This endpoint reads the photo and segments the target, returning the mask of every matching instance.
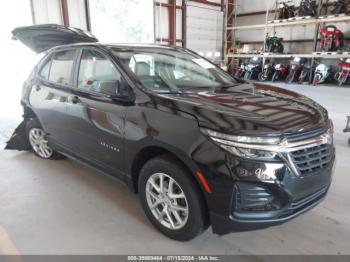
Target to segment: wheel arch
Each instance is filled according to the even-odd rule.
[[[137,154],[132,159],[130,168],[128,173],[132,180],[132,187],[137,194],[138,190],[137,186],[138,180],[139,172],[146,162],[152,159],[161,155],[167,155],[173,159],[186,170],[189,174],[193,174],[197,171],[194,163],[189,160],[181,153],[171,149],[162,145],[148,145],[139,150]],[[190,177],[195,177],[194,174]]]
[[[199,178],[194,174],[199,170],[194,163],[191,163],[192,161],[188,159],[182,154],[160,145],[151,145],[145,147],[140,150],[134,158],[132,162],[129,175],[127,180],[127,185],[136,193],[138,193],[138,180],[140,172],[143,166],[150,160],[156,157],[161,156],[166,156],[173,160],[185,170],[186,170],[189,178],[192,179],[201,197],[204,204],[205,209],[205,213],[207,217],[207,221],[209,221],[209,211],[208,204],[204,187]]]
[[[31,107],[24,103],[22,103],[23,109],[23,117],[25,121],[27,121],[32,118],[36,118],[39,122],[40,124],[42,123],[41,120],[36,112]]]

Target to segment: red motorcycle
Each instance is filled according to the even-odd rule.
[[[343,45],[343,41],[344,35],[343,37],[343,32],[333,25],[329,25],[320,29],[321,39],[320,45],[321,49],[321,50],[329,52],[330,51],[336,51],[340,49]]]
[[[339,64],[340,71],[335,74],[335,76],[334,76],[337,81],[339,86],[341,86],[348,81],[350,74],[350,59],[346,59],[345,61],[341,61]]]
[[[289,73],[289,65],[277,64],[275,67],[275,72],[272,77],[272,82],[274,82],[278,80],[282,80],[286,78],[286,77]]]

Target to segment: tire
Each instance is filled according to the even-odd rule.
[[[26,124],[26,135],[28,139],[30,146],[32,152],[37,156],[44,159],[50,159],[55,160],[62,159],[65,157],[64,156],[56,152],[49,146],[47,141],[45,137],[45,133],[41,126],[40,122],[35,118],[30,118]]]
[[[302,84],[305,80],[307,75],[303,72],[302,72],[298,79],[298,84]]]
[[[337,82],[339,87],[343,85],[345,81],[344,77],[342,77],[342,73],[341,72],[337,72],[334,76],[334,77]]]
[[[172,239],[180,241],[187,241],[193,239],[207,229],[209,224],[204,200],[194,180],[190,178],[190,174],[178,163],[166,155],[149,160],[142,168],[138,180],[138,185],[139,197],[145,213],[152,224],[163,234]],[[176,194],[180,195],[182,190],[184,198],[173,199],[169,196],[166,188],[169,184],[170,179],[174,180],[172,188],[173,194],[176,189]],[[188,212],[177,210],[177,217],[181,218],[177,221],[173,208],[178,206],[187,207]],[[165,185],[163,193],[159,190],[161,177],[163,177],[163,185]],[[149,206],[160,200],[162,202],[152,208]],[[164,211],[164,207],[168,211],[161,217],[156,218]],[[159,186],[157,191],[153,186],[154,184]],[[157,198],[154,196],[161,196],[161,198]],[[169,223],[171,219],[174,223]],[[147,193],[151,190],[152,194]],[[175,204],[170,201],[176,201]],[[182,219],[182,223],[178,222]]]
[[[267,76],[266,78],[263,72],[262,72],[258,74],[258,77],[259,81],[263,81],[262,82],[267,80]]]
[[[314,86],[318,86],[317,85],[319,82],[321,78],[321,76],[319,75],[315,75],[312,85]]]
[[[285,82],[289,84],[290,84],[294,81],[295,75],[296,74],[289,74],[286,79]]]
[[[279,73],[277,72],[275,72],[272,77],[272,82],[276,82],[279,78]]]
[[[281,55],[284,51],[284,47],[283,44],[279,43],[277,49],[277,53],[281,53]]]
[[[252,76],[252,72],[246,72],[245,76],[244,77],[245,80],[251,80]]]

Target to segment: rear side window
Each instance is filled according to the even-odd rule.
[[[47,80],[49,79],[50,68],[51,64],[51,58],[47,60],[44,65],[41,69],[40,73],[39,74],[41,77]]]
[[[49,80],[56,83],[64,85],[69,85],[70,83],[71,75],[76,51],[74,50],[69,50],[67,51],[62,51],[55,53],[54,54],[51,61],[51,66],[49,74]]]

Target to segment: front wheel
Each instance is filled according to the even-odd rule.
[[[249,72],[249,71],[245,73],[244,79],[247,80],[251,80],[252,78],[252,72]]]
[[[275,82],[279,79],[280,75],[278,72],[275,72],[272,77],[272,82]]]
[[[313,86],[317,86],[321,79],[321,76],[318,74],[315,75],[312,85],[313,83]]]
[[[258,74],[258,77],[259,81],[266,81],[267,79],[268,78],[266,73],[262,72]]]
[[[338,82],[338,86],[342,86],[344,84],[345,80],[345,78],[341,72],[337,72],[334,76],[337,82]]]
[[[306,79],[308,75],[308,72],[304,71],[302,71],[298,79],[298,84],[302,84]]]
[[[162,156],[150,160],[145,164],[140,173],[138,184],[139,196],[144,210],[148,218],[155,227],[161,232],[168,237],[180,241],[187,241],[194,238],[205,230],[209,226],[204,201],[195,182],[181,165],[177,164],[174,160],[167,156]]]
[[[288,75],[285,82],[289,84],[290,84],[294,81],[295,75],[296,74],[292,73]]]

